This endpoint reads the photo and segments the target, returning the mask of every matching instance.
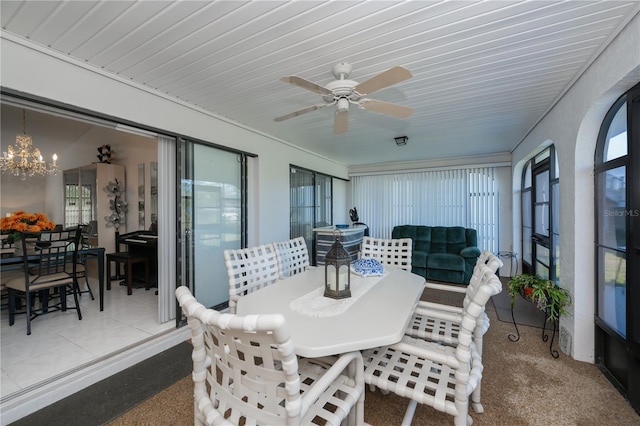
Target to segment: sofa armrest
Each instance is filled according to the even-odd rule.
[[[465,258],[475,258],[479,257],[481,253],[480,250],[476,247],[467,247],[463,249],[462,249],[459,255]]]

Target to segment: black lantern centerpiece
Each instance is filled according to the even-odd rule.
[[[324,296],[336,299],[351,298],[350,283],[350,269],[351,259],[348,253],[338,239],[340,235],[338,231],[336,234],[336,240],[325,256],[325,285]]]

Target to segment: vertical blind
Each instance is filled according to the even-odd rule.
[[[498,248],[498,193],[494,167],[485,167],[373,175],[352,177],[351,182],[354,205],[358,208],[360,219],[368,225],[372,236],[380,238],[390,238],[393,227],[397,225],[459,226],[476,229],[478,234],[478,247],[496,252]]]

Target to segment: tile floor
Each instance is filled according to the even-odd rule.
[[[84,293],[81,298],[81,308],[83,319],[79,321],[75,310],[53,312],[39,317],[32,321],[32,335],[26,336],[26,320],[24,315],[17,316],[14,326],[9,326],[7,309],[2,309],[0,324],[0,397],[3,399],[12,394],[35,387],[40,383],[54,380],[56,376],[98,360],[157,334],[175,328],[175,320],[160,325],[157,320],[158,300],[154,290],[134,289],[132,296],[127,296],[125,287],[114,281],[110,291],[105,290],[104,311],[99,312],[98,289],[97,280],[89,279],[96,299],[92,301],[88,293]]]

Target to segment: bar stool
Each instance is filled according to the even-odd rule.
[[[127,295],[132,295],[133,273],[133,265],[139,263],[145,263],[145,289],[149,290],[150,286],[149,279],[149,262],[148,257],[127,252],[116,252],[112,253],[106,254],[107,265],[106,269],[107,279],[107,290],[111,290],[111,262],[116,262],[116,267],[121,263],[125,264],[126,270]]]

